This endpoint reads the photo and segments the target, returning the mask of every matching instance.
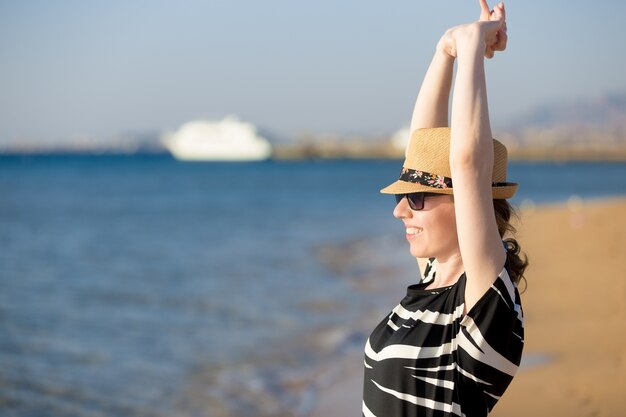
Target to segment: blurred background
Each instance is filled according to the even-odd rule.
[[[407,255],[401,224],[391,217],[394,201],[377,192],[399,175],[414,101],[437,41],[448,27],[477,18],[477,2],[456,0],[445,4],[401,0],[386,4],[369,0],[337,2],[167,1],[66,2],[0,2],[0,416],[304,416],[314,411],[324,387],[341,377],[342,359],[360,351],[371,329],[401,297],[406,285],[419,279],[414,260]],[[507,1],[509,49],[487,63],[490,109],[495,136],[508,145],[511,161],[508,177],[522,185],[513,203],[530,212],[555,203],[576,211],[588,201],[626,195],[626,53],[620,45],[626,37],[624,2],[609,1],[593,7],[581,1],[523,2]],[[626,234],[622,223],[614,230]]]

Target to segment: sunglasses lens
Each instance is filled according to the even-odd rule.
[[[397,205],[405,197],[406,197],[410,208],[413,210],[422,210],[424,203],[424,193],[420,192],[405,194],[396,194],[395,197]]]
[[[412,193],[407,195],[407,199],[409,203],[410,208],[413,210],[421,210],[423,209],[424,201],[424,193],[418,192],[420,193]]]

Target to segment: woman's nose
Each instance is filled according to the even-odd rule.
[[[395,207],[393,211],[393,214],[395,218],[401,219],[408,218],[412,216],[412,212],[409,206],[408,201],[406,197],[405,197],[400,200],[400,201]]]

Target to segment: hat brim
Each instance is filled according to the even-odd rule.
[[[440,188],[430,187],[426,185],[398,180],[388,186],[380,190],[381,193],[386,194],[403,194],[417,192],[427,192],[452,195],[453,193],[453,188]],[[492,199],[507,199],[514,196],[518,188],[518,184],[514,183],[505,183],[505,185],[496,186],[492,187]]]

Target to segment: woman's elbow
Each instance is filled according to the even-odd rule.
[[[482,167],[490,162],[493,163],[493,152],[491,155],[487,152],[481,152],[476,149],[468,149],[459,150],[450,152],[450,165],[451,169],[457,168],[460,169]]]
[[[451,168],[457,167],[460,169],[481,167],[485,165],[491,166],[493,164],[494,154],[493,145],[492,141],[468,141],[470,140],[460,143],[452,141],[450,149],[450,164]]]
[[[493,153],[484,152],[466,151],[468,152],[451,153],[450,158],[450,167],[452,176],[464,175],[468,173],[472,173],[472,176],[477,175],[480,177],[485,176],[491,177],[493,166]]]

